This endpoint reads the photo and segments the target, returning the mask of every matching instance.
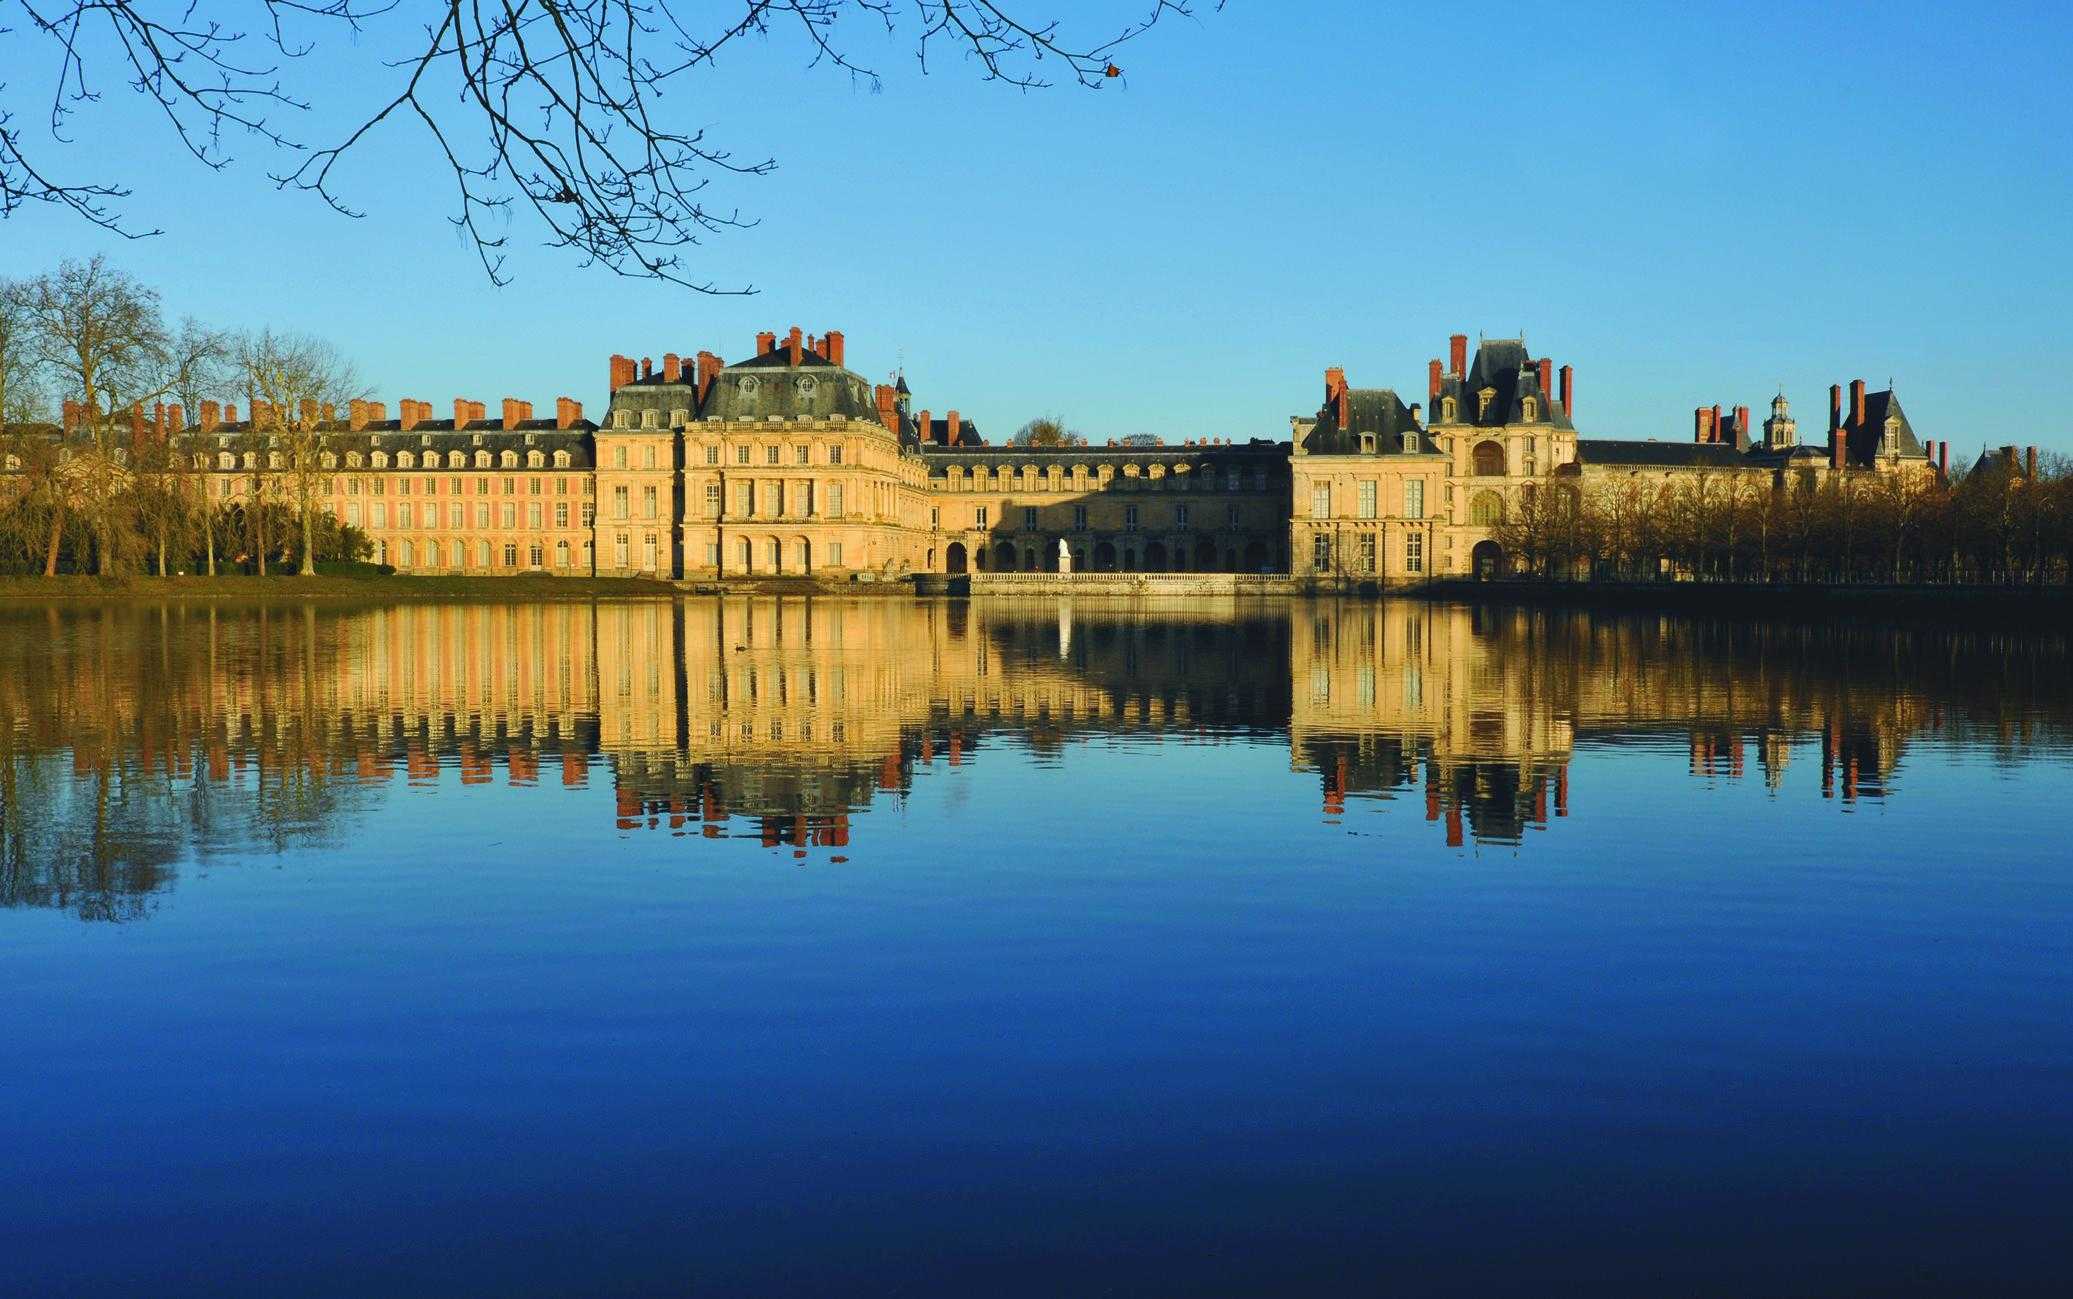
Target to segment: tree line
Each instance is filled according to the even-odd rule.
[[[1948,482],[1932,472],[1819,474],[1789,469],[1782,484],[1767,474],[1727,471],[1569,483],[1523,492],[1491,534],[1522,573],[1547,580],[1697,580],[1751,583],[2064,583],[2073,579],[2073,461],[2050,454],[2035,462],[1993,452],[1969,469],[1954,466]]]
[[[0,449],[7,472],[0,475],[0,571],[37,573],[90,572],[101,575],[258,572],[290,565],[311,575],[320,561],[362,559],[372,551],[370,540],[323,509],[325,416],[362,392],[352,367],[324,340],[268,328],[248,332],[215,328],[190,318],[169,322],[157,291],[96,257],[22,280],[0,280]],[[222,447],[212,441],[207,451],[166,419],[168,407],[199,413],[204,399],[243,390],[253,418]],[[258,467],[240,493],[223,495],[225,479],[207,472],[223,449]]]

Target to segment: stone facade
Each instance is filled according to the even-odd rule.
[[[1757,440],[1746,407],[1697,409],[1692,443],[1581,439],[1574,423],[1573,369],[1530,355],[1523,339],[1449,339],[1448,357],[1429,361],[1426,402],[1406,405],[1391,388],[1352,388],[1342,367],[1327,368],[1319,410],[1290,420],[1290,440],[1201,438],[1174,444],[1034,447],[990,446],[959,412],[916,411],[904,378],[875,385],[847,367],[843,334],[810,335],[760,333],[753,355],[729,365],[714,353],[609,359],[609,406],[598,424],[565,396],[552,419],[534,419],[530,403],[506,398],[496,419],[482,403],[456,397],[451,419],[433,419],[430,403],[404,398],[393,420],[382,403],[353,401],[344,420],[321,412],[321,501],[340,520],[369,534],[379,560],[407,572],[895,581],[916,574],[1058,571],[1062,550],[1075,573],[1198,572],[1286,574],[1307,587],[1355,589],[1511,571],[1496,530],[1539,491],[1615,479],[1664,485],[1695,474],[1762,491],[1839,474],[1941,474],[1948,458],[1918,441],[1894,393],[1833,387],[1827,445],[1803,445],[1782,393]],[[239,422],[236,407],[204,403],[191,427],[178,406],[130,413],[132,436],[178,439],[202,489],[220,504],[284,494],[294,476],[272,411]],[[60,439],[75,434],[81,416],[68,407]]]

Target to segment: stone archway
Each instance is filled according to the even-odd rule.
[[[1256,540],[1246,544],[1244,571],[1257,574],[1268,566],[1267,551],[1264,543]]]
[[[1094,571],[1107,572],[1116,571],[1117,557],[1115,546],[1110,541],[1102,541],[1096,545],[1094,553]]]
[[[1485,540],[1476,544],[1471,553],[1472,570],[1477,581],[1492,581],[1504,575],[1504,551],[1496,541]]]
[[[963,542],[953,541],[945,549],[945,574],[955,575],[964,574],[967,570],[968,564],[967,551]]]
[[[995,546],[993,567],[996,572],[1014,572],[1017,568],[1017,554],[1013,543],[1002,541]]]
[[[1162,542],[1152,541],[1147,546],[1144,557],[1144,570],[1150,572],[1162,572],[1166,570],[1168,559],[1166,547]]]
[[[1218,566],[1218,552],[1216,544],[1213,540],[1204,539],[1198,542],[1195,551],[1194,567],[1199,571],[1212,571]]]

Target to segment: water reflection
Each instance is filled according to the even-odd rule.
[[[1594,744],[1662,754],[1650,777],[1815,786],[1839,808],[1898,796],[1907,746],[1930,736],[2011,762],[2039,744],[2063,744],[2073,707],[2062,638],[1787,627],[1394,602],[1203,607],[749,599],[668,602],[262,607],[202,604],[10,607],[0,625],[0,900],[115,921],[148,916],[175,885],[180,864],[228,853],[336,842],[375,817],[400,785],[459,799],[481,786],[576,790],[609,784],[611,827],[842,854],[859,834],[898,835],[898,818],[873,814],[902,799],[920,773],[980,762],[1001,745],[1069,766],[1076,742],[1110,736],[1135,744],[1286,744],[1292,774],[1319,782],[1318,816],[1350,824],[1349,808],[1423,817],[1437,843],[1518,845],[1591,807],[1570,789],[1571,756]]]

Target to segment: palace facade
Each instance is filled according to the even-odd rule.
[[[1668,483],[1695,474],[1782,487],[1837,475],[1943,474],[1949,461],[1918,440],[1894,393],[1834,387],[1826,443],[1803,445],[1782,393],[1757,438],[1746,407],[1698,409],[1692,443],[1585,439],[1576,427],[1572,367],[1530,354],[1523,339],[1450,338],[1447,358],[1430,360],[1425,401],[1406,404],[1393,389],[1352,387],[1342,366],[1325,369],[1321,406],[1289,421],[1289,437],[1043,447],[991,446],[959,411],[918,408],[904,378],[875,384],[847,367],[844,334],[760,333],[752,355],[730,364],[712,352],[641,360],[613,355],[603,420],[586,420],[581,402],[559,397],[553,418],[534,418],[532,403],[506,398],[494,417],[483,403],[456,397],[447,419],[422,400],[352,401],[342,420],[332,408],[301,413],[319,431],[322,500],[335,517],[372,537],[378,560],[405,572],[633,576],[703,580],[786,577],[868,582],[987,571],[1274,573],[1314,586],[1399,584],[1510,569],[1497,535],[1505,518],[1542,490],[1628,477]],[[130,436],[174,441],[203,491],[222,504],[281,494],[293,470],[279,412],[204,401],[191,425],[178,405],[130,412]],[[77,438],[82,414],[68,405],[57,439]]]

